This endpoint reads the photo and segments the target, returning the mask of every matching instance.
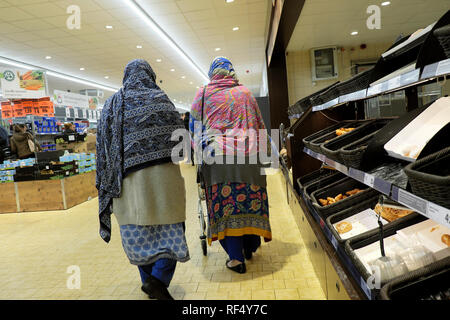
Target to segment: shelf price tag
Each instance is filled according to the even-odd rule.
[[[436,74],[437,76],[441,75],[448,74],[450,73],[450,59],[447,59],[439,62],[437,67]]]
[[[331,241],[335,249],[338,250],[338,242],[336,238],[332,235],[331,238],[332,241]]]
[[[82,112],[82,117],[83,119],[87,119],[87,110],[83,108],[82,110],[81,108]]]
[[[364,184],[368,185],[369,187],[373,188],[374,186],[375,177],[372,175],[365,173],[364,176]]]
[[[412,194],[402,189],[398,189],[398,202],[399,202],[428,217],[427,208],[427,201]]]
[[[70,118],[70,108],[65,107],[67,108],[65,108],[66,116],[68,118]]]
[[[443,225],[450,228],[450,210],[449,210],[429,201],[427,211],[429,218],[430,218]]]

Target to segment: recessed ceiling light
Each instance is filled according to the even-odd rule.
[[[220,51],[222,49],[220,48],[215,48],[215,51]]]
[[[80,71],[84,71],[85,69],[86,68],[82,67],[81,66]]]
[[[176,70],[172,68],[172,69],[169,70],[172,72],[174,72]]]
[[[46,56],[45,59],[48,59],[46,60],[51,59],[53,58],[50,56]]]
[[[192,85],[194,83],[192,82],[188,83]]]
[[[136,48],[141,49],[142,47],[142,45],[137,45]]]
[[[384,6],[390,5],[392,3],[389,1],[385,1],[384,3],[383,1],[381,5]]]
[[[181,78],[184,79],[187,77],[183,75]]]
[[[108,79],[109,79],[109,76],[106,76],[103,78]]]
[[[113,29],[113,26],[109,25],[106,25],[105,28],[108,29]]]
[[[234,2],[234,0],[226,0],[226,3],[230,3]]]
[[[358,33],[358,31],[355,31],[351,32],[351,35],[357,35]]]
[[[161,62],[163,60],[161,59],[156,59],[157,62]]]
[[[235,31],[239,30],[239,27],[235,27],[234,26],[233,31]]]
[[[198,86],[195,88],[199,89],[201,87]]]

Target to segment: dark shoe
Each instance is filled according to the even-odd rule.
[[[142,287],[142,290],[148,294],[150,298],[156,299],[159,300],[174,300],[173,298],[168,291],[165,285],[158,279],[152,276],[149,276],[145,282]]]
[[[245,263],[242,263],[235,266],[233,267],[231,267],[227,264],[232,260],[227,260],[226,263],[226,267],[231,270],[238,273],[242,274],[246,272],[246,267]]]
[[[141,286],[141,290],[148,295],[150,299],[155,299],[155,298],[151,292],[149,290],[148,292],[148,287],[144,287],[144,286],[145,285]]]
[[[252,251],[248,249],[244,249],[244,256],[246,260],[250,260],[252,257]]]

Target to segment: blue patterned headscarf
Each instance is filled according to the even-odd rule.
[[[218,57],[213,60],[208,75],[211,81],[215,75],[230,76],[236,79],[236,74],[233,66],[231,62],[231,61],[224,57]]]
[[[105,102],[97,132],[97,163],[96,186],[98,190],[99,200],[100,235],[108,243],[111,236],[111,219],[110,219],[112,199],[120,197],[122,188],[122,180],[128,173],[161,163],[170,162],[172,149],[178,143],[170,140],[173,131],[184,128],[183,123],[173,104],[165,93],[156,84],[156,76],[150,65],[144,60],[132,60],[125,68],[122,88]]]

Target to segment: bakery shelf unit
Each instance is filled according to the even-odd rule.
[[[311,200],[297,181],[301,178],[325,166],[341,172],[342,176],[354,179],[418,213],[420,219],[428,218],[443,226],[450,228],[450,209],[416,195],[409,191],[408,178],[404,172],[405,162],[393,160],[379,163],[375,166],[363,166],[354,168],[350,165],[326,155],[322,150],[312,150],[306,146],[303,140],[324,129],[343,121],[368,121],[391,116],[400,117],[422,110],[437,99],[450,93],[450,51],[442,43],[442,34],[448,31],[450,23],[450,11],[447,11],[438,21],[425,28],[420,32],[396,41],[379,59],[373,68],[346,81],[341,81],[304,98],[289,108],[288,112],[291,122],[286,139],[287,161],[288,165],[281,166],[286,181],[287,197],[299,228],[305,240],[319,279],[326,278],[321,283],[324,291],[335,292],[336,287],[344,288],[350,299],[380,299],[380,290],[373,287],[358,270],[345,248],[331,232],[329,225],[312,204]],[[386,103],[377,103],[393,96],[398,98],[396,108],[392,108],[394,115],[387,112]],[[339,279],[333,280],[321,275],[331,270],[323,265],[323,259],[330,262]],[[317,254],[322,257],[316,259]],[[431,88],[431,92],[425,92]]]

